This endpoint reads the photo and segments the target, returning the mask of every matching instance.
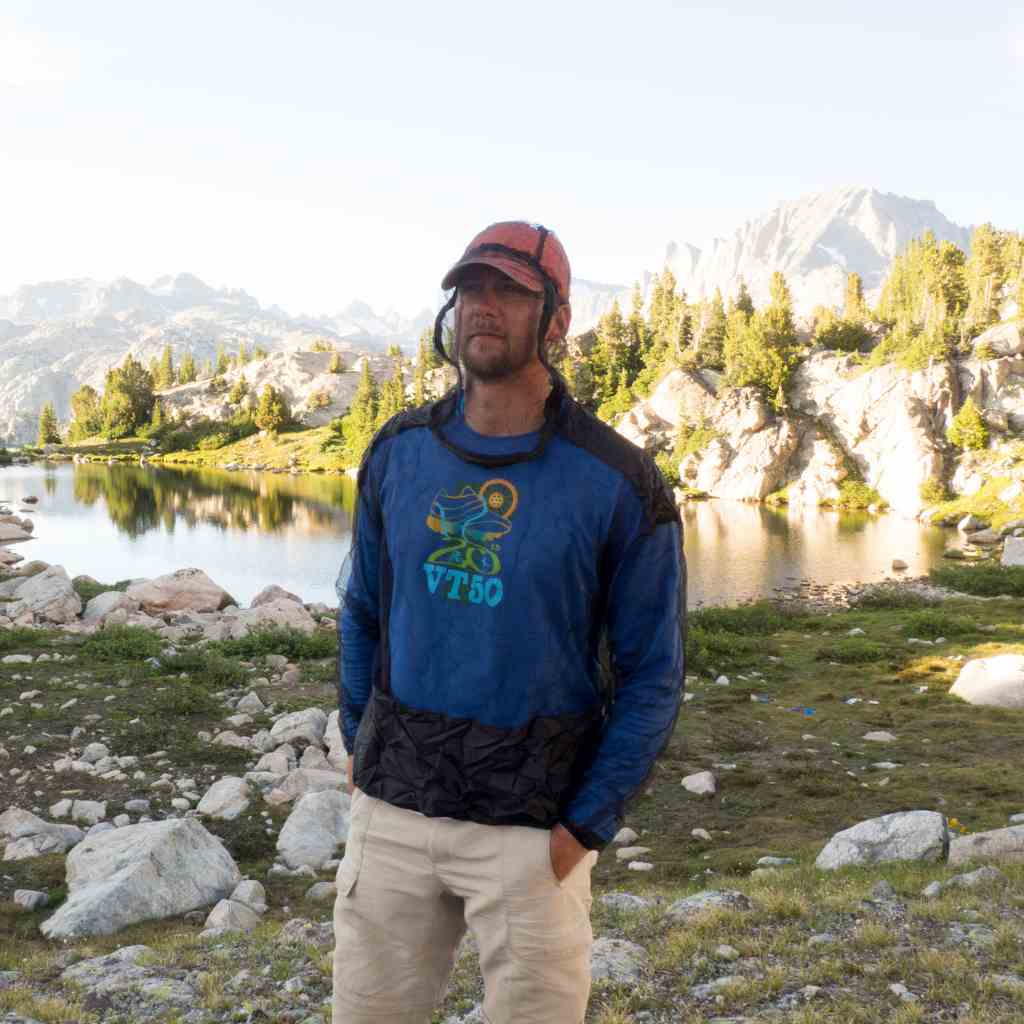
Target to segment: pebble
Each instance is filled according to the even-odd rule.
[[[630,861],[627,866],[628,870],[643,872],[647,872],[653,870],[655,865],[653,863],[636,860],[634,861]]]
[[[702,828],[695,828],[690,831],[692,837],[706,841],[711,841],[712,837],[708,831]]]
[[[904,984],[900,983],[893,983],[888,986],[888,990],[906,1003],[912,1003],[917,1001],[918,997],[908,990]]]
[[[637,833],[632,829],[627,827],[623,827],[617,832],[612,841],[616,845],[628,845],[634,843],[639,837]]]

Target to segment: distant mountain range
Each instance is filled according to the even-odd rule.
[[[364,302],[354,302],[333,315],[292,317],[276,306],[265,307],[242,289],[215,289],[189,273],[158,278],[148,286],[123,277],[110,282],[79,279],[25,285],[0,300],[0,442],[11,444],[34,440],[40,408],[53,400],[60,421],[68,420],[70,395],[85,382],[101,390],[106,370],[130,353],[145,363],[170,343],[176,364],[189,350],[198,364],[213,358],[219,344],[233,355],[241,344],[264,347],[268,352],[306,350],[320,337],[352,357],[380,353],[387,345],[398,344],[411,352],[422,329],[433,322],[433,311],[425,309],[414,316],[380,315]],[[756,302],[766,301],[772,271],[785,272],[799,313],[807,313],[817,304],[840,305],[848,271],[859,272],[870,297],[880,286],[893,258],[911,240],[927,230],[966,248],[970,231],[945,219],[932,202],[901,197],[865,188],[847,188],[786,202],[703,250],[684,243],[670,242],[659,264],[640,276],[644,287],[668,264],[691,300],[710,295],[719,287],[728,299],[744,278]],[[616,298],[628,310],[631,288],[576,279],[572,286],[573,334],[592,328]]]
[[[778,269],[786,276],[797,313],[807,314],[817,305],[841,306],[848,272],[857,272],[862,278],[866,295],[872,300],[879,291],[894,257],[913,239],[931,230],[939,240],[948,240],[967,250],[971,231],[948,220],[931,201],[913,199],[866,188],[849,187],[784,202],[770,212],[743,225],[728,239],[716,239],[704,251],[690,244],[670,242],[663,258],[691,299],[710,298],[718,287],[725,298],[736,294],[742,277],[757,305],[767,302],[771,274]]]

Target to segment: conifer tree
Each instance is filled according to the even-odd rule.
[[[1001,233],[996,231],[989,222],[974,229],[971,239],[970,255],[966,265],[966,280],[968,292],[968,320],[975,334],[998,321],[999,316],[999,303],[1005,276],[1003,261]]]
[[[225,352],[223,344],[218,344],[216,352],[216,361],[214,370],[215,376],[221,376],[229,370],[230,366],[230,361]]]
[[[850,272],[847,277],[843,316],[847,321],[858,322],[865,318],[866,312],[864,304],[862,279],[857,272]]]
[[[98,433],[101,428],[100,401],[98,393],[89,385],[84,385],[71,395],[70,404],[72,421],[68,432],[70,441],[79,441]]]
[[[698,364],[720,370],[724,365],[724,346],[727,324],[724,303],[720,289],[716,289],[714,296],[702,311],[702,320],[700,333],[697,343]]]
[[[406,406],[405,393],[404,360],[401,350],[397,345],[389,346],[388,352],[393,362],[393,374],[380,386],[376,413],[374,419],[374,430],[378,429],[392,417],[403,410]]]
[[[745,280],[741,278],[739,284],[737,295],[733,301],[730,309],[741,312],[748,320],[753,316],[755,309],[753,301],[746,284]]]
[[[340,374],[345,372],[345,366],[341,354],[337,351],[333,351],[328,364],[328,372],[334,374]]]
[[[249,362],[251,357],[243,339],[239,343],[239,349],[237,359],[237,364],[240,368]]]
[[[371,441],[374,433],[379,401],[378,387],[368,360],[364,359],[361,375],[347,413],[340,421],[340,445],[345,463],[348,467],[358,465]]]
[[[41,447],[47,444],[61,444],[61,438],[53,402],[46,402],[41,410],[38,423],[37,446]]]
[[[171,346],[166,343],[163,348],[161,356],[154,379],[154,387],[158,389],[165,389],[173,386],[175,379],[175,374]]]
[[[206,359],[203,363],[202,368],[199,375],[200,379],[210,379],[215,375],[214,370],[214,365],[211,359]]]
[[[260,429],[274,434],[289,421],[290,415],[284,396],[268,383],[262,391],[253,420]]]
[[[103,396],[100,403],[100,411],[103,431],[108,438],[115,439],[129,435],[150,419],[154,398],[153,378],[149,372],[129,354],[122,365],[107,372]]]
[[[178,369],[178,383],[185,384],[195,381],[197,377],[197,369],[192,352],[189,350],[183,357]]]
[[[968,397],[958,412],[954,417],[947,431],[947,439],[954,445],[964,450],[980,450],[986,448],[988,444],[988,430],[979,410],[971,397]]]
[[[244,376],[239,376],[238,380],[234,384],[228,394],[228,399],[230,403],[236,405],[242,402],[249,391],[249,386]]]

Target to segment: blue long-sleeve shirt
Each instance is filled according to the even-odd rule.
[[[606,630],[616,682],[615,699],[592,761],[562,809],[560,818],[574,834],[607,843],[620,824],[625,804],[642,784],[674,725],[682,694],[685,569],[678,519],[652,524],[649,507],[631,475],[556,432],[538,459],[491,468],[461,459],[426,428],[400,432],[375,444],[362,473],[349,573],[341,581],[341,707],[343,740],[349,752],[384,659],[391,692],[404,706],[504,730],[522,728],[540,717],[558,719],[591,711],[603,698],[597,645]],[[445,438],[479,455],[502,456],[531,449],[538,436],[496,437],[475,434],[457,411],[443,428]],[[387,621],[387,650],[382,650],[382,621]]]

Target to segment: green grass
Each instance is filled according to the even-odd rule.
[[[595,894],[621,889],[663,901],[642,913],[613,911],[594,900],[594,933],[638,942],[651,959],[640,983],[597,983],[585,1024],[635,1024],[643,1019],[695,1023],[719,1016],[777,1020],[783,1024],[912,1024],[934,1020],[1004,1024],[1024,1018],[1024,1000],[991,989],[989,974],[1019,972],[1024,952],[1024,865],[1005,865],[1012,884],[1007,891],[949,891],[933,902],[918,896],[925,883],[958,873],[943,865],[900,864],[834,873],[817,872],[812,863],[829,835],[866,818],[909,808],[936,809],[976,831],[999,827],[1022,809],[1018,767],[1024,713],[966,705],[946,693],[961,667],[951,656],[976,657],[1024,649],[1024,600],[985,602],[953,598],[931,606],[898,602],[893,592],[877,604],[827,614],[788,614],[767,603],[693,612],[690,634],[711,665],[688,664],[690,701],[645,788],[629,806],[626,822],[650,849],[655,871],[637,875],[606,850],[593,872]],[[217,731],[229,709],[212,692],[244,689],[262,669],[257,658],[271,651],[304,661],[299,684],[259,684],[260,697],[282,710],[313,705],[333,709],[333,630],[327,641],[270,633],[240,647],[182,645],[179,654],[146,665],[130,642],[74,662],[0,666],[0,704],[16,707],[0,729],[22,737],[17,746],[69,731],[90,712],[103,712],[102,734],[114,753],[138,753],[149,780],[158,772],[198,776],[201,790],[215,776],[241,773],[252,759],[196,740],[198,730]],[[289,811],[256,801],[237,821],[206,825],[223,838],[247,874],[266,882],[271,910],[258,932],[213,948],[197,941],[197,928],[174,918],[69,946],[87,956],[139,941],[153,947],[162,970],[204,973],[198,1006],[258,1005],[265,1020],[286,1019],[277,982],[300,973],[309,983],[312,1009],[330,991],[326,950],[276,947],[273,934],[283,921],[299,914],[327,922],[332,910],[301,901],[310,880],[267,880],[277,838],[266,833],[263,810],[280,826]],[[63,858],[4,864],[0,876],[0,969],[20,969],[31,984],[0,992],[0,1007],[42,1020],[92,1021],[85,1012],[74,1015],[75,995],[62,987],[52,961],[65,948],[44,942],[37,929],[45,914],[24,915],[5,902],[13,888],[44,888],[61,898]],[[150,795],[146,787],[35,772],[27,790],[4,775],[14,803],[45,808],[70,786],[86,799],[109,798],[111,814],[131,795]],[[705,887],[740,889],[754,902],[751,912],[710,912],[680,927],[668,926],[662,912],[671,901]],[[459,962],[435,1024],[481,1000],[479,958],[468,952]],[[88,641],[22,629],[0,635],[15,638],[14,649],[84,652]],[[951,946],[947,930],[972,915],[994,931],[991,947]],[[880,876],[892,882],[907,912],[892,919],[865,902]],[[744,980],[722,993],[722,1003],[696,1001],[690,987],[730,972]],[[697,799],[680,786],[682,776],[704,768],[716,771],[718,793]],[[797,865],[757,879],[749,877],[759,856],[794,856]],[[886,990],[897,979],[921,997],[916,1019]],[[226,985],[242,964],[252,971],[257,984],[229,1000]],[[809,984],[825,986],[819,998],[779,1009],[780,1001]],[[25,708],[16,696],[27,687],[44,690],[43,710]],[[883,748],[863,742],[865,732],[888,729],[897,739]],[[948,638],[941,648],[907,647],[913,635]],[[825,930],[838,935],[833,947],[811,947],[809,937]],[[721,942],[736,947],[741,960],[727,963],[715,953]],[[715,686],[709,672],[728,665],[732,686]],[[104,1007],[94,1024],[131,1024]],[[56,709],[72,694],[80,703],[62,714]],[[900,769],[874,770],[873,761],[899,762]],[[712,833],[710,842],[690,835],[698,825]],[[167,766],[145,757],[166,750]],[[268,726],[266,717],[244,731]]]
[[[116,591],[124,592],[130,584],[131,580],[125,580],[112,584],[105,584],[91,581],[80,578],[76,578],[72,583],[73,588],[84,604],[100,594],[105,592]]]
[[[925,596],[899,584],[883,584],[869,588],[856,599],[856,608],[868,610],[882,610],[913,609],[930,607],[938,603],[938,599]]]
[[[980,596],[1003,596],[1024,597],[1024,567],[1004,567],[993,562],[983,562],[972,565],[945,565],[930,570],[929,577],[933,583],[960,592]]]

